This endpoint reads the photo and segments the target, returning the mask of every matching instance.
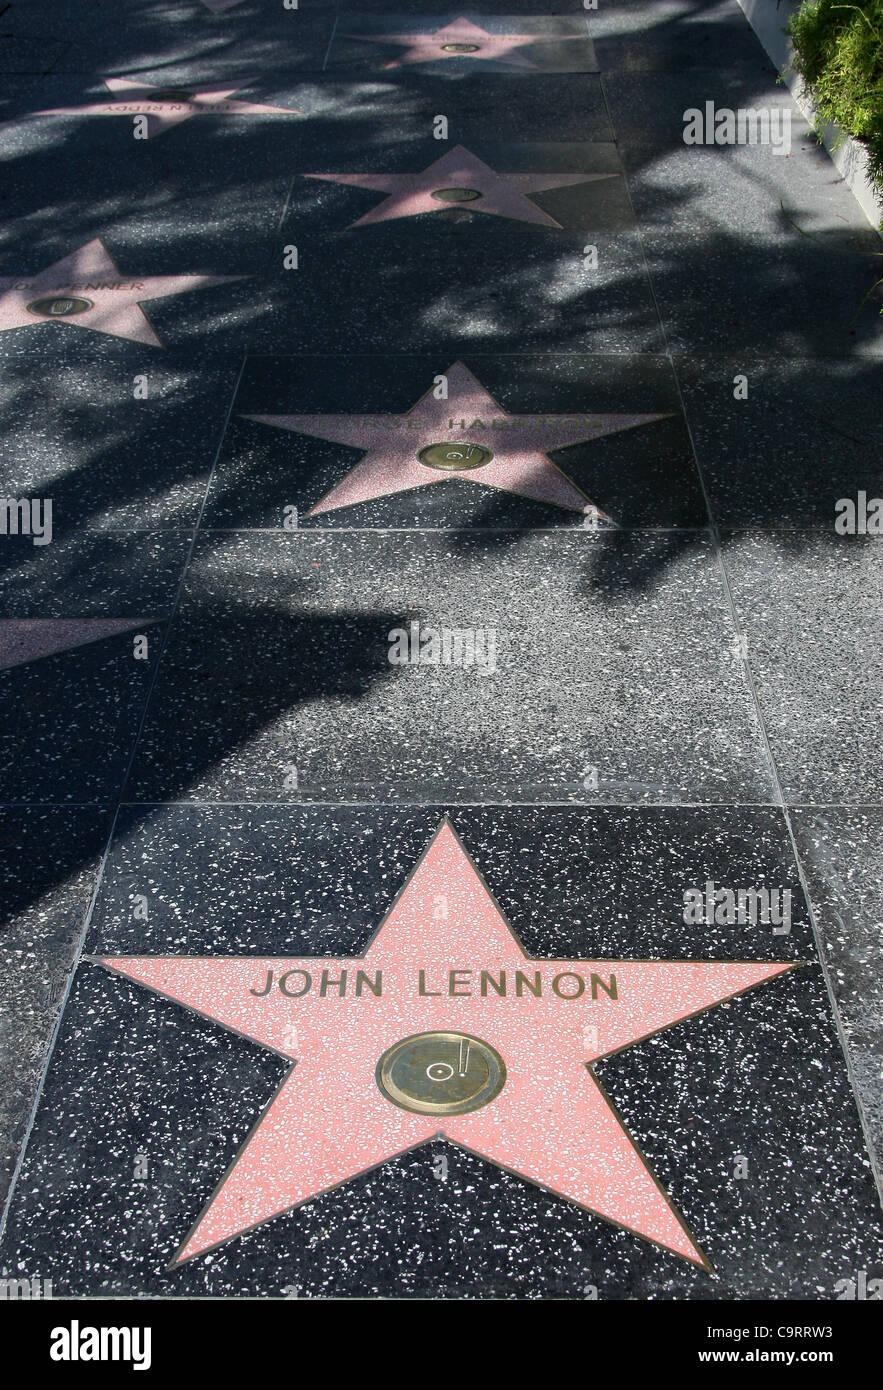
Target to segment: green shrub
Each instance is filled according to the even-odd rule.
[[[879,194],[883,198],[883,0],[859,0],[851,4],[838,0],[808,0],[791,19],[788,29],[795,51],[793,66],[803,79],[822,119],[835,122],[846,132],[856,137],[867,147],[871,177]]]

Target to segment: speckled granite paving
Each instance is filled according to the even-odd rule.
[[[826,1300],[883,1289],[880,1195],[883,800],[879,746],[883,509],[878,239],[793,106],[734,0],[485,1],[467,12],[307,0],[14,0],[0,13],[0,135],[5,219],[0,227],[0,862],[1,1278],[51,1280],[55,1297],[134,1296]],[[684,143],[686,112],[761,109],[791,143]]]

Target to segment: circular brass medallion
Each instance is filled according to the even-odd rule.
[[[155,90],[150,91],[145,95],[145,99],[152,101],[158,102],[179,104],[189,102],[192,98],[193,94],[187,90],[170,88],[169,89]]]
[[[376,1068],[376,1080],[381,1093],[395,1105],[412,1113],[443,1116],[468,1113],[487,1105],[501,1092],[506,1080],[506,1067],[500,1054],[486,1042],[472,1036],[455,1032],[427,1032],[402,1039],[384,1053]]]
[[[425,446],[418,451],[417,458],[424,466],[443,471],[466,471],[481,468],[491,461],[493,454],[491,450],[484,446],[470,443],[452,442],[448,443],[436,443]]]
[[[442,44],[443,51],[453,53],[470,53],[478,51],[480,46],[476,44],[466,43],[458,43],[457,42]]]
[[[462,187],[453,187],[436,190],[431,192],[431,197],[441,202],[454,204],[476,200],[484,195],[478,190]]]
[[[87,299],[73,296],[56,295],[33,301],[26,306],[28,312],[45,317],[68,317],[83,313],[93,308],[93,303]]]

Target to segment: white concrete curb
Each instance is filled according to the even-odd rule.
[[[792,50],[790,41],[783,30],[791,15],[799,8],[800,0],[737,0],[769,56],[785,80],[797,105],[807,119],[816,125],[817,117],[812,102],[805,93],[801,79],[790,68]],[[881,231],[881,204],[868,175],[867,153],[864,146],[832,124],[818,122],[818,132],[836,167],[853,193],[866,216],[876,230]]]

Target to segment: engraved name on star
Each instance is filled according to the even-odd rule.
[[[104,966],[290,1059],[294,1065],[176,1254],[178,1265],[439,1136],[684,1259],[708,1269],[706,1258],[645,1160],[593,1071],[593,1063],[789,971],[794,963],[529,959],[448,821],[444,820],[364,955],[350,958],[105,957]]]
[[[177,83],[157,84],[123,78],[105,78],[105,85],[109,91],[120,96],[123,100],[102,102],[76,107],[53,108],[34,112],[33,116],[125,116],[129,117],[144,116],[147,122],[146,137],[150,139],[179,124],[199,115],[268,116],[301,114],[294,109],[231,99],[234,93],[246,84],[240,83],[232,87]]]
[[[417,174],[309,173],[307,177],[385,193],[389,196],[350,225],[360,226],[459,207],[478,212],[560,229],[562,225],[530,200],[528,194],[616,178],[616,173],[499,173],[463,146],[457,146]]]
[[[543,34],[508,33],[504,34],[487,31],[466,18],[459,18],[432,33],[347,34],[346,37],[382,44],[404,46],[408,51],[384,65],[387,70],[402,66],[458,58],[499,62],[511,66],[537,70],[538,65],[516,50],[543,40]],[[576,36],[556,36],[556,42],[562,37],[580,37]]]
[[[610,521],[549,457],[549,451],[583,443],[665,418],[663,414],[511,415],[505,412],[466,366],[457,362],[446,373],[448,398],[438,400],[432,387],[406,415],[249,415],[244,418],[366,451],[361,461],[306,514],[310,516],[455,478]]]
[[[0,277],[0,332],[48,323],[91,330],[161,348],[162,343],[140,305],[144,302],[240,280],[247,276],[188,274],[136,277],[122,275],[100,237],[96,237],[34,276]]]

